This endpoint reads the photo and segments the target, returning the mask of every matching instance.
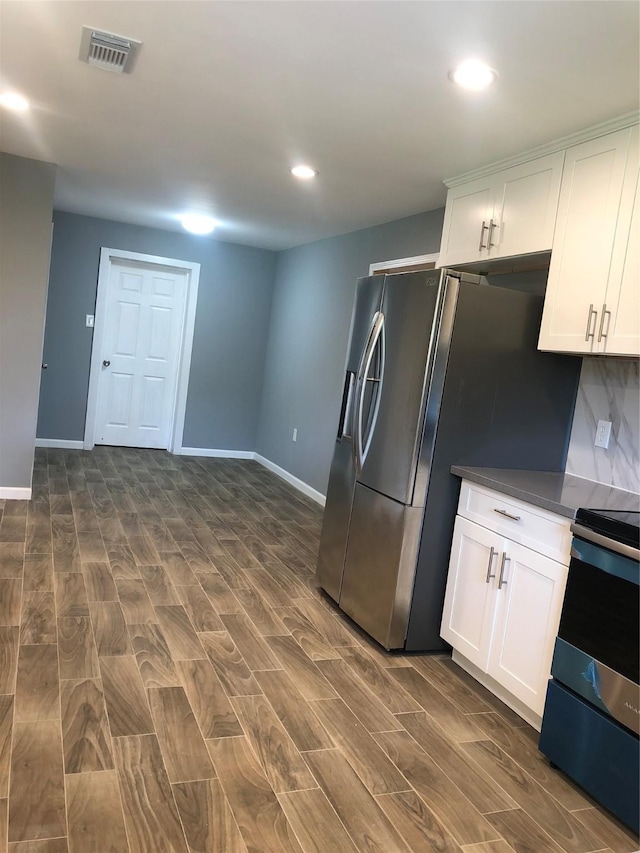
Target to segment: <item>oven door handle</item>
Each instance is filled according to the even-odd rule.
[[[570,527],[571,532],[576,536],[586,541],[603,547],[620,555],[636,561],[640,560],[640,549],[614,540],[608,537],[593,531],[579,524],[574,522]]]

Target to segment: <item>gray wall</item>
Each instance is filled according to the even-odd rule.
[[[31,482],[41,366],[42,342],[47,291],[55,165],[0,153],[0,488],[30,488]]]
[[[214,239],[134,226],[61,212],[54,213],[54,231],[44,353],[49,369],[43,373],[37,437],[49,439],[83,440],[93,331],[85,326],[85,315],[94,313],[100,250],[101,246],[201,263],[201,269],[183,444],[188,447],[254,451],[256,444],[264,363],[276,261],[275,252],[221,242]]]
[[[257,452],[322,493],[326,490],[342,391],[347,347],[356,278],[367,274],[371,263],[439,251],[444,211],[439,209],[382,225],[284,251],[279,253],[265,367]],[[291,441],[294,427],[298,430],[297,442]]]

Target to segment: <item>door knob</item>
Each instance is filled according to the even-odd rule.
[[[109,367],[111,363],[110,360],[106,360],[105,358],[102,363],[104,367]]]
[[[48,363],[42,363],[41,367],[43,368],[41,369],[47,369],[48,367]]]

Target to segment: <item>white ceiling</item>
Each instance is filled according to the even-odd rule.
[[[29,114],[1,114],[0,150],[57,163],[56,207],[63,210],[166,229],[180,229],[175,216],[192,208],[213,214],[221,223],[215,238],[280,249],[442,206],[446,195],[442,180],[639,108],[639,4],[633,0],[538,0],[414,2],[305,2],[221,2],[182,0],[88,0],[33,2],[2,0],[0,7],[0,86],[19,90],[34,102]],[[117,75],[92,68],[77,59],[83,24],[142,40],[143,44],[133,74]],[[497,84],[482,94],[466,93],[447,80],[447,71],[470,55],[481,57],[500,72]],[[298,183],[289,173],[290,164],[310,162],[321,173],[313,183]]]

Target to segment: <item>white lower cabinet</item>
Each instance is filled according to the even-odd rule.
[[[491,676],[534,712],[541,715],[543,711],[554,646],[559,624],[568,571],[567,567],[518,544],[505,540],[505,563],[502,588],[496,592],[496,613],[487,672]]]
[[[485,672],[488,668],[496,605],[495,576],[496,561],[500,554],[503,540],[498,538],[495,533],[458,515],[455,524],[441,630],[442,637],[474,664]]]
[[[502,688],[501,697],[518,711],[528,708],[532,714],[524,716],[536,724],[543,710],[555,639],[558,629],[568,570],[566,565],[510,539],[502,533],[458,515],[455,524],[441,630],[442,636],[465,661],[471,664],[470,671],[488,675],[487,686],[491,689],[494,683]],[[514,524],[530,521],[525,515],[513,516]],[[516,700],[509,703],[509,696]]]

